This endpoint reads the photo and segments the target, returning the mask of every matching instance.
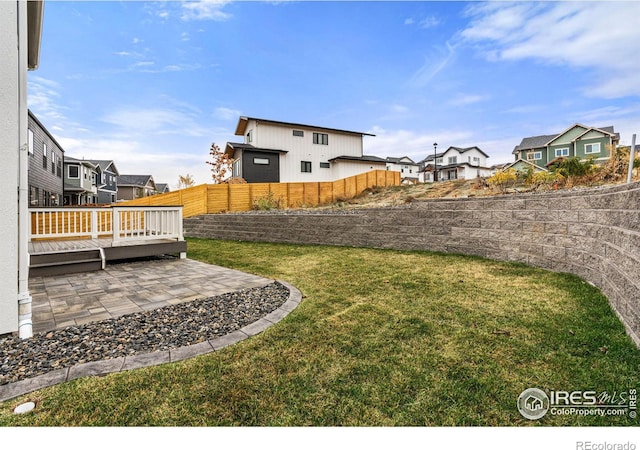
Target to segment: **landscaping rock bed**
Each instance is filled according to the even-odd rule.
[[[148,311],[135,313],[115,318],[78,326],[72,326],[38,334],[24,340],[14,336],[0,338],[0,386],[78,364],[182,347],[223,336],[254,322],[280,307],[289,297],[289,289],[276,281],[264,287],[248,289]]]

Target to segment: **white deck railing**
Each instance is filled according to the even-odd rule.
[[[30,208],[31,222],[29,239],[74,238],[111,238],[114,244],[121,242],[135,240],[168,239],[184,240],[182,221],[182,207],[142,207],[80,208]]]

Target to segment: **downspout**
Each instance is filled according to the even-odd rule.
[[[27,13],[27,1],[18,1],[18,50],[19,79],[18,86],[19,116],[19,137],[20,141],[19,154],[18,201],[18,319],[18,332],[21,339],[33,337],[32,316],[32,298],[28,290],[29,267],[28,241],[29,237],[28,182],[28,148],[27,137],[28,131],[27,88],[28,47],[27,32],[28,28]]]

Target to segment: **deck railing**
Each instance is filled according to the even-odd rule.
[[[114,244],[125,241],[159,239],[169,239],[184,240],[182,225],[182,206],[176,206],[164,207],[160,206],[148,207],[141,206],[127,207],[116,207],[106,208],[30,208],[31,221],[30,240],[37,239],[111,238]]]

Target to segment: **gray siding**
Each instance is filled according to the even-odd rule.
[[[29,153],[29,179],[30,195],[29,193],[30,206],[53,206],[62,205],[63,187],[63,165],[64,151],[37,120],[29,113],[28,127],[33,133],[33,153]],[[44,143],[47,148],[46,169],[43,164],[44,152]],[[56,166],[53,166],[54,159],[51,155],[55,155]],[[51,196],[56,196],[52,201]]]

